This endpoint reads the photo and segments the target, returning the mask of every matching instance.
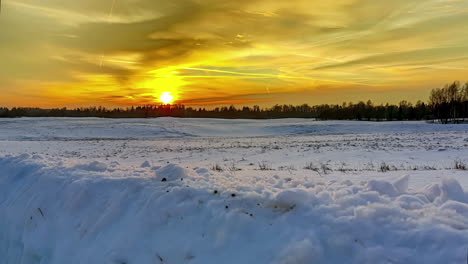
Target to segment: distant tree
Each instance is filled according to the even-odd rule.
[[[452,122],[457,123],[465,120],[468,116],[468,82],[463,85],[456,81],[449,85],[446,85],[442,88],[437,88],[432,90],[430,95],[429,102],[429,107],[432,113],[436,119],[440,120],[441,123],[445,123]]]

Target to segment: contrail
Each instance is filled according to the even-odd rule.
[[[194,70],[203,71],[226,73],[237,75],[246,76],[245,78],[251,78],[255,77],[258,78],[273,78],[294,79],[298,79],[316,81],[320,81],[338,83],[354,84],[358,85],[367,86],[371,86],[368,84],[348,81],[330,80],[322,80],[309,77],[283,75],[279,74],[280,75],[270,74],[249,73],[241,72],[227,71],[211,69],[201,68],[181,67],[180,69]],[[242,78],[244,77],[240,77],[238,78]]]
[[[109,13],[107,19],[108,22],[110,22],[111,17],[112,19],[113,11],[115,6],[116,0],[113,0]],[[100,63],[100,68],[102,69],[104,57],[106,56],[102,55],[101,54]]]
[[[257,76],[267,78],[281,78],[300,79],[305,79],[307,78],[301,77],[297,77],[285,75],[266,74],[252,73],[237,72],[231,71],[227,71],[210,69],[202,68],[198,68],[182,67],[181,69],[193,70],[204,71],[214,72],[225,73],[233,74],[237,75],[252,76]]]
[[[113,10],[116,2],[116,0],[113,0],[110,11],[108,16],[108,20],[109,22],[113,14]]]
[[[200,75],[178,75],[175,77],[180,78],[236,78],[255,79],[262,79],[269,78],[271,77],[253,76],[245,76],[239,77],[241,76],[217,75],[208,76]],[[154,78],[154,75],[148,74],[140,76],[147,76],[151,77],[152,75]]]

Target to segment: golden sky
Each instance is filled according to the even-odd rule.
[[[170,92],[180,103],[198,105],[234,104],[251,105],[336,103],[371,99],[378,103],[387,102],[426,100],[431,89],[455,80],[468,81],[468,0],[344,0],[322,1],[300,0],[74,0],[2,0],[2,12],[0,16],[0,106],[75,106],[96,105],[113,106],[155,103],[163,92]]]

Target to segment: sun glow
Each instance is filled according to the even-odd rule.
[[[171,104],[173,102],[174,98],[171,94],[170,92],[163,92],[160,96],[159,98],[162,103],[165,104]]]

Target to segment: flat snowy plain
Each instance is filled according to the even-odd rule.
[[[468,192],[468,167],[468,132],[468,125],[444,125],[421,122],[387,122],[319,121],[296,119],[274,120],[160,119],[120,119],[21,118],[17,119],[0,119],[0,263],[30,264],[99,263],[118,264],[191,263],[195,264],[244,263],[302,264],[331,263],[467,263],[468,243]]]

